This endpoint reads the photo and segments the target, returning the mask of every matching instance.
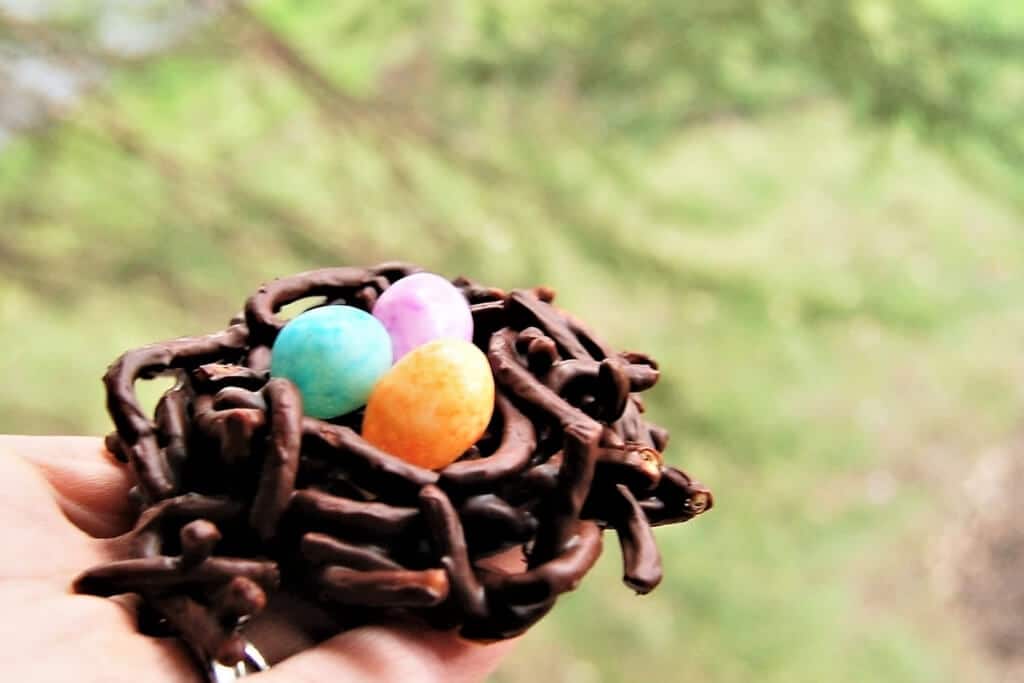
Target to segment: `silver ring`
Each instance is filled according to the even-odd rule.
[[[232,667],[226,666],[214,660],[210,661],[207,671],[210,683],[232,683],[240,678],[250,674],[265,671],[270,668],[264,657],[252,643],[247,642],[244,649],[244,657],[239,663]]]

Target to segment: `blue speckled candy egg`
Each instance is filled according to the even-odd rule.
[[[364,405],[378,380],[391,366],[391,341],[387,331],[377,319],[362,310],[349,306],[331,305],[314,309],[296,316],[280,332],[272,348],[271,376],[287,378],[295,384],[302,395],[305,414],[312,417],[329,418],[346,414]]]

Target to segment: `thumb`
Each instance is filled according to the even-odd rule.
[[[66,517],[76,526],[92,536],[109,537],[123,533],[129,529],[136,511],[128,496],[132,481],[130,470],[116,461],[105,449],[101,439],[93,437],[59,436],[0,436],[0,454],[17,456],[29,461],[42,473],[54,491],[56,500]]]

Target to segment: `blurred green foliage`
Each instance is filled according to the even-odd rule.
[[[348,2],[283,0],[228,6],[220,16],[168,53],[119,65],[110,83],[54,124],[26,134],[0,151],[0,327],[8,332],[0,362],[0,431],[103,433],[107,428],[98,376],[125,347],[220,328],[261,280],[308,267],[399,258],[502,286],[554,285],[561,301],[619,346],[651,351],[665,371],[648,409],[675,434],[667,457],[713,486],[719,506],[704,519],[660,532],[668,579],[653,596],[639,600],[617,584],[616,552],[523,643],[496,681],[927,681],[980,680],[987,667],[978,646],[928,587],[929,543],[975,451],[1006,436],[1018,418],[1022,395],[1024,244],[1020,234],[1024,11],[1018,3],[969,0],[680,2]],[[60,42],[91,48],[87,14],[36,28]]]

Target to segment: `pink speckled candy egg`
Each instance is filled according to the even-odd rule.
[[[373,314],[383,325],[391,337],[393,361],[397,362],[410,351],[429,342],[441,339],[457,339],[471,342],[473,334],[473,322],[469,304],[461,292],[445,278],[431,273],[417,273],[400,279],[382,293],[373,309]]]

